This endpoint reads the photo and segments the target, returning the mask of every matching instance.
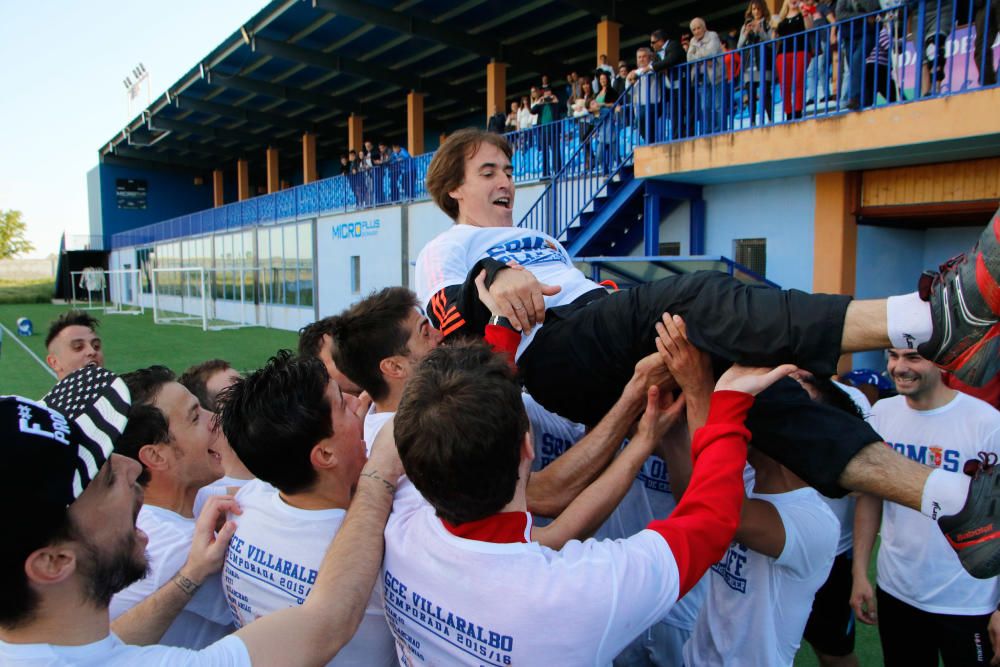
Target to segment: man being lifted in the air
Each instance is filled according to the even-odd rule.
[[[653,350],[653,325],[665,311],[684,317],[692,343],[712,354],[720,368],[733,362],[758,365],[795,364],[818,375],[833,375],[839,354],[888,347],[920,347],[921,353],[969,384],[981,384],[1000,371],[1000,243],[996,216],[985,230],[976,249],[946,265],[943,273],[921,279],[920,291],[883,300],[854,301],[850,297],[751,287],[721,273],[708,271],[670,277],[611,294],[582,275],[558,240],[541,232],[513,227],[514,188],[510,146],[502,136],[469,129],[452,134],[437,151],[427,173],[427,188],[437,205],[457,223],[425,246],[416,263],[416,290],[433,323],[446,338],[463,334],[481,336],[489,320],[523,332],[516,361],[526,389],[545,407],[575,421],[592,422],[606,413],[629,378],[637,361]],[[1000,573],[1000,531],[985,527],[1000,520],[989,513],[994,468],[980,472],[972,483],[960,474],[925,468],[879,445],[881,438],[863,422],[814,403],[794,381],[785,380],[762,393],[750,414],[747,427],[767,440],[769,454],[827,496],[842,496],[846,489],[862,490],[928,513],[937,502],[942,525],[969,572],[984,577]],[[478,288],[488,288],[493,314],[479,297]]]

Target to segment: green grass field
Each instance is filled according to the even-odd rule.
[[[176,325],[153,325],[151,312],[141,315],[105,315],[100,311],[92,311],[100,321],[99,334],[103,340],[106,366],[115,372],[125,372],[154,364],[162,364],[179,373],[194,364],[213,358],[227,359],[238,370],[256,369],[279,348],[296,348],[298,336],[293,332],[255,327],[235,330],[202,332],[200,328]],[[38,399],[54,385],[54,378],[18,344],[12,338],[18,317],[27,317],[33,322],[35,335],[27,338],[17,338],[43,361],[45,356],[44,338],[50,321],[69,307],[44,304],[0,305],[0,321],[11,333],[4,332],[3,345],[0,354],[0,393],[15,393]]]
[[[174,325],[153,325],[151,312],[144,315],[104,315],[99,311],[92,311],[101,321],[99,332],[104,342],[106,366],[117,373],[155,364],[165,365],[179,373],[195,363],[214,358],[226,358],[236,369],[245,370],[257,368],[279,348],[296,348],[297,335],[291,332],[260,328],[252,328],[204,333],[198,328]],[[39,398],[51,388],[56,380],[19,345],[12,338],[10,333],[4,332],[2,350],[0,354],[0,394],[19,394],[32,398]],[[0,322],[12,333],[16,331],[16,319],[27,316],[34,324],[35,336],[19,339],[43,361],[45,356],[44,339],[49,322],[70,307],[31,303],[27,304],[0,305]],[[875,627],[858,624],[856,649],[861,665],[882,665],[882,656]],[[804,644],[795,661],[796,667],[812,667],[819,665],[811,649]]]

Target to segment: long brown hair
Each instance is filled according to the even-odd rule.
[[[769,24],[770,18],[770,11],[766,3],[762,0],[750,0],[750,1],[745,12],[745,19],[753,20],[753,15],[752,8],[756,5],[760,11],[762,20]]]

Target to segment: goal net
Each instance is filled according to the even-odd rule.
[[[152,296],[154,323],[159,324],[175,324],[201,327],[203,331],[211,331],[258,326],[268,326],[268,312],[269,298],[266,290],[260,288],[261,269],[257,267],[214,269],[199,267],[174,267],[152,269]]]

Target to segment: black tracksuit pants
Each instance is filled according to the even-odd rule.
[[[747,285],[721,272],[703,271],[670,277],[607,295],[598,289],[567,305],[548,310],[545,323],[517,363],[527,390],[547,409],[580,423],[595,424],[619,398],[639,359],[654,351],[655,323],[665,311],[684,317],[690,342],[711,354],[719,372],[735,362],[765,366],[793,363],[822,377],[835,374],[844,322],[849,297]],[[780,462],[826,496],[839,497],[846,492],[836,481],[849,460],[864,446],[882,439],[865,422],[830,406],[814,403],[796,381],[784,378],[758,396],[746,422],[753,435],[752,444]]]

